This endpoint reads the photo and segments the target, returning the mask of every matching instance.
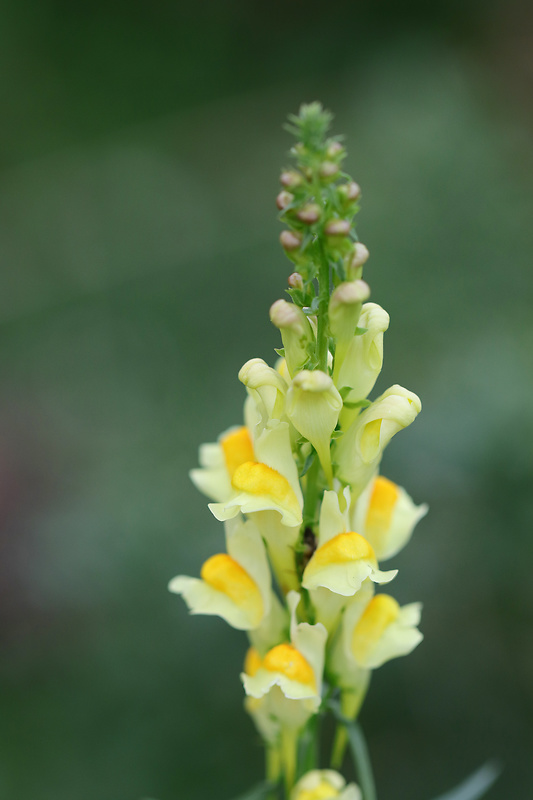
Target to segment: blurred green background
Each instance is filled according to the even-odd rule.
[[[215,618],[189,618],[181,600],[166,593],[166,582],[178,572],[196,574],[202,561],[221,547],[221,528],[187,478],[201,444],[240,420],[243,392],[236,371],[251,356],[272,360],[279,337],[268,321],[268,308],[283,292],[291,266],[280,251],[274,198],[290,141],[280,124],[303,101],[319,99],[336,113],[335,130],[347,134],[348,168],[364,189],[358,231],[372,253],[365,275],[376,300],[392,314],[378,392],[397,381],[420,394],[425,408],[413,428],[393,441],[383,469],[432,510],[399,558],[395,592],[401,601],[423,600],[425,642],[413,655],[379,669],[362,715],[375,765],[380,800],[425,800],[454,785],[488,758],[500,758],[506,769],[489,798],[531,800],[533,736],[532,417],[533,79],[531,6],[510,0],[436,0],[432,3],[309,2],[86,2],[3,0],[0,5],[0,377],[0,618],[3,655],[0,670],[0,796],[14,800],[226,800],[261,777],[263,753],[242,707],[241,667],[245,638]]]

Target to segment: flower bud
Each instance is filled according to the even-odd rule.
[[[336,385],[340,388],[351,387],[351,391],[344,398],[345,404],[354,403],[366,398],[371,391],[381,371],[383,362],[383,335],[389,325],[389,315],[382,307],[374,303],[364,303],[357,325],[363,329],[367,329],[365,333],[353,336],[344,355],[343,360],[335,374]],[[343,429],[347,428],[357,415],[358,410],[344,406],[341,416],[341,425]]]
[[[301,370],[308,359],[307,345],[314,340],[312,329],[306,316],[300,308],[294,304],[281,299],[273,304],[270,310],[270,318],[273,324],[279,329],[281,333],[287,366],[291,377]]]
[[[319,171],[320,176],[324,179],[329,180],[334,179],[338,175],[339,171],[339,165],[332,161],[324,161],[321,165]]]
[[[300,273],[295,272],[290,275],[288,279],[288,283],[290,288],[295,288],[303,291],[304,286],[303,279]]]
[[[283,186],[288,189],[293,189],[301,185],[303,178],[298,172],[290,170],[292,171],[284,171],[280,177],[280,181]]]
[[[271,419],[280,419],[283,413],[284,400],[287,387],[286,382],[276,370],[267,365],[263,359],[255,358],[246,362],[238,373],[239,380],[243,383],[254,400],[264,425]]]
[[[340,142],[336,141],[329,145],[327,152],[327,156],[332,159],[338,157],[344,152],[344,148]]]
[[[331,378],[320,370],[303,370],[295,376],[287,394],[286,403],[286,412],[294,427],[315,447],[329,484],[332,482],[332,471],[330,449],[331,435],[336,426],[342,405],[342,399]]]
[[[412,423],[421,409],[421,402],[417,395],[398,385],[394,385],[385,392],[369,407],[362,411],[340,439],[336,443],[335,456],[338,466],[338,477],[352,487],[352,497],[357,498],[378,469],[385,447],[395,434]]]
[[[330,298],[329,309],[329,322],[331,334],[336,340],[333,380],[339,387],[338,375],[349,347],[354,337],[360,315],[363,302],[368,299],[370,292],[368,284],[361,280],[341,283],[334,291]]]
[[[292,231],[288,230],[283,230],[280,235],[280,242],[283,248],[288,252],[293,251],[299,249],[302,243],[302,237],[298,234]]]
[[[307,204],[298,211],[296,215],[298,219],[302,222],[306,224],[313,224],[317,222],[320,218],[321,214],[321,207],[317,204]]]
[[[354,246],[353,254],[347,269],[347,276],[349,280],[354,280],[360,278],[362,273],[362,268],[368,259],[369,255],[369,251],[364,244],[357,242]]]
[[[347,220],[333,219],[326,224],[325,231],[326,235],[331,236],[347,236],[350,232],[351,227],[351,223]]]
[[[358,787],[354,782],[347,785],[344,779],[338,772],[331,770],[312,770],[304,775],[295,785],[290,795],[290,800],[335,800],[361,800],[361,793]]]
[[[277,195],[276,200],[276,205],[280,211],[284,210],[294,199],[294,195],[287,191],[282,191]]]
[[[343,200],[350,202],[354,202],[358,200],[360,196],[361,192],[360,186],[355,182],[354,181],[341,185],[337,187],[337,191]]]

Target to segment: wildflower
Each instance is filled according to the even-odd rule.
[[[271,420],[254,443],[255,454],[258,460],[245,462],[235,469],[231,482],[231,494],[226,501],[209,504],[209,508],[217,519],[222,520],[228,519],[241,512],[247,514],[258,511],[271,510],[280,512],[283,525],[294,526],[301,524],[303,501],[296,465],[292,454],[288,423]]]
[[[318,545],[303,573],[302,586],[309,590],[324,587],[334,593],[348,597],[356,594],[367,577],[375,583],[385,583],[391,581],[398,572],[394,570],[385,572],[379,570],[375,554],[370,544],[361,534],[346,529],[345,519],[340,510],[337,496],[334,491],[325,491],[320,518]]]
[[[377,476],[368,485],[354,507],[352,516],[354,528],[362,533],[372,546],[378,560],[385,560],[397,554],[408,542],[417,523],[428,511],[427,504],[415,505],[405,490],[383,476]]]
[[[337,424],[339,414],[342,408],[342,399],[329,376],[319,370],[309,371],[304,369],[295,376],[287,394],[286,413],[293,425],[313,446],[317,453],[329,484],[332,482],[332,471],[330,450],[331,436]]]
[[[345,483],[350,485],[354,496],[358,496],[378,469],[385,447],[396,433],[412,423],[421,409],[421,402],[417,395],[396,384],[385,391],[377,400],[359,414],[351,425],[336,443],[335,457],[338,465],[337,475]]]
[[[226,535],[227,553],[214,555],[206,561],[202,567],[200,579],[184,576],[178,576],[169,583],[169,591],[182,594],[192,614],[207,614],[220,616],[236,629],[249,630],[257,628],[269,613],[271,605],[271,576],[264,546],[258,530],[252,521],[243,522],[239,520],[226,525]]]
[[[338,772],[331,770],[312,770],[304,775],[296,784],[290,796],[290,800],[361,800],[361,793],[358,786],[354,783],[347,785],[345,780]]]

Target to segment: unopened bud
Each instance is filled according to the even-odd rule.
[[[316,223],[319,219],[321,215],[321,209],[319,205],[315,204],[307,204],[298,211],[296,215],[300,221],[306,224],[312,224]]]
[[[321,177],[327,179],[335,177],[339,171],[339,165],[334,162],[330,161],[326,161],[321,164],[319,172]]]
[[[357,241],[354,248],[354,253],[351,262],[350,267],[353,269],[357,269],[365,264],[369,257],[369,252],[365,245]]]
[[[298,186],[302,183],[303,179],[299,173],[295,171],[286,171],[281,174],[280,179],[281,184],[286,188],[294,188]]]
[[[340,142],[336,141],[329,146],[327,150],[327,156],[330,158],[334,158],[340,155],[344,150],[344,148]]]
[[[338,193],[347,201],[352,202],[356,201],[360,197],[361,191],[360,186],[355,182],[353,181],[342,185],[337,188]]]
[[[276,204],[279,210],[284,210],[294,199],[294,195],[289,192],[285,190],[279,193],[276,198]]]
[[[346,236],[350,233],[351,226],[350,222],[347,220],[334,219],[327,223],[325,230],[326,235],[331,236]]]
[[[303,279],[300,273],[294,272],[289,276],[288,281],[289,287],[292,288],[302,290],[304,286]]]
[[[270,318],[273,323],[278,329],[291,328],[295,329],[300,335],[303,335],[303,328],[301,325],[300,317],[301,311],[297,306],[282,299],[274,302],[270,309]]]
[[[368,284],[361,280],[342,283],[336,288],[331,296],[329,306],[329,317],[330,331],[336,342],[333,379],[338,386],[338,378],[340,371],[353,340],[360,315],[363,302],[367,300],[370,294],[370,290]]]
[[[296,233],[292,231],[288,230],[284,230],[280,235],[280,242],[283,248],[287,251],[292,251],[297,249],[301,246],[302,238]]]
[[[308,319],[301,309],[293,303],[280,299],[271,306],[270,313],[270,318],[272,322],[281,332],[287,367],[291,376],[296,374],[308,360],[308,346],[313,340],[313,333]]]

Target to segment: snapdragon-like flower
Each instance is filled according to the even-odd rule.
[[[277,686],[280,691],[273,692],[273,705],[270,711],[287,727],[300,727],[311,714],[316,713],[320,704],[327,632],[322,624],[297,623],[296,610],[300,600],[300,594],[291,591],[287,598],[291,616],[290,641],[279,644],[268,651],[252,674],[243,671],[241,677],[247,695],[258,699],[268,694]]]
[[[252,521],[243,522],[239,520],[226,525],[226,535],[227,553],[216,554],[207,560],[202,567],[200,579],[184,576],[178,576],[169,583],[170,591],[181,594],[193,614],[207,614],[220,616],[236,629],[251,630],[259,627],[271,609],[271,576],[263,542],[256,526]]]
[[[357,415],[358,409],[349,406],[366,398],[372,390],[381,371],[383,363],[383,335],[389,326],[390,316],[382,307],[375,303],[370,302],[364,304],[357,322],[358,334],[352,336],[338,363],[336,354],[335,371],[335,383],[340,388],[349,387],[350,391],[346,393],[344,398],[346,404],[341,415],[341,425],[343,429],[348,428]]]
[[[209,508],[217,519],[223,520],[233,517],[240,512],[248,514],[258,511],[274,510],[280,513],[283,524],[293,527],[301,524],[303,500],[296,464],[292,454],[288,423],[271,420],[254,443],[256,461],[247,461],[237,467],[231,481],[231,493],[225,502],[209,504]]]
[[[319,370],[303,370],[295,376],[287,394],[286,412],[290,420],[299,433],[312,444],[318,455],[328,483],[332,482],[332,472],[330,448],[332,434],[336,426],[343,402],[330,376]]]
[[[398,385],[394,385],[384,392],[377,400],[364,410],[359,415],[336,443],[335,456],[338,466],[337,474],[340,479],[351,487],[354,497],[358,496],[372,477],[377,471],[385,448],[395,434],[412,423],[421,409],[421,402],[417,395]]]
[[[345,516],[340,511],[338,497],[334,491],[325,491],[321,511],[317,547],[303,573],[302,586],[310,591],[321,586],[336,594],[348,597],[356,593],[367,578],[376,583],[387,583],[395,577],[398,571],[394,570],[384,572],[379,569],[375,554],[370,544],[361,534],[347,529]]]
[[[422,641],[423,636],[417,628],[421,614],[421,603],[413,603],[400,607],[396,600],[388,594],[380,593],[374,595],[368,586],[345,607],[339,635],[328,660],[328,669],[334,673],[339,686],[345,689],[356,689],[365,679],[363,672],[377,668],[393,658],[409,654]]]
[[[353,509],[352,518],[354,528],[362,533],[372,546],[379,561],[387,559],[397,554],[408,542],[418,521],[427,514],[428,508],[426,504],[416,505],[404,489],[383,476],[378,476],[368,484]]]
[[[361,800],[361,793],[359,788],[354,782],[347,785],[345,780],[338,772],[331,770],[312,770],[304,775],[296,784],[290,796],[290,800]]]

